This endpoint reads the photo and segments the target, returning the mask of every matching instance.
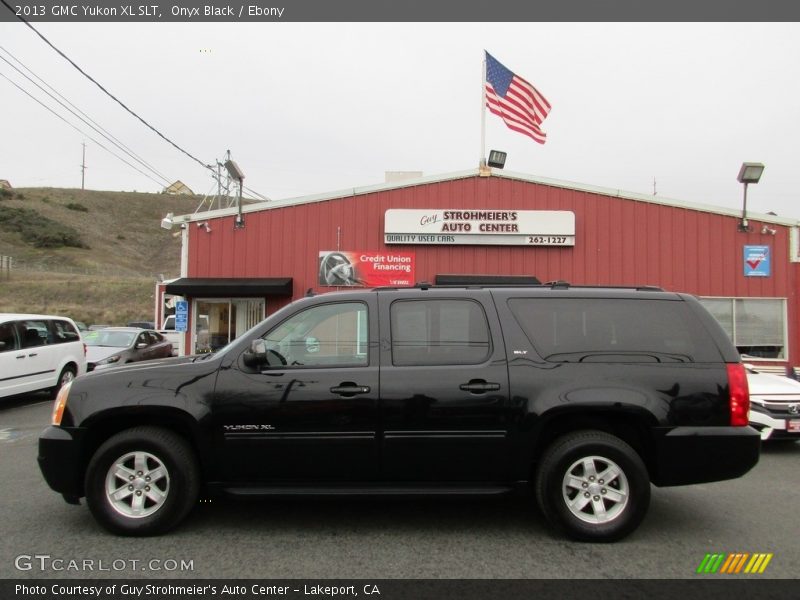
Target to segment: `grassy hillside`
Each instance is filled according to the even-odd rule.
[[[160,220],[169,212],[180,214],[193,213],[201,201],[200,197],[176,196],[130,192],[107,192],[49,188],[18,188],[0,194],[0,255],[12,256],[21,269],[14,269],[7,280],[5,273],[0,273],[0,312],[41,312],[63,314],[88,323],[124,324],[127,320],[153,318],[153,283],[160,273],[168,278],[179,276],[181,240],[160,227]]]

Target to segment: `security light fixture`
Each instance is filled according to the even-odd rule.
[[[235,229],[240,229],[244,227],[244,221],[242,213],[242,194],[244,174],[237,164],[232,160],[227,160],[224,165],[229,174],[229,176],[237,182],[238,186],[237,208],[238,208],[234,223]]]
[[[207,233],[209,233],[212,231],[210,226],[208,222],[206,221],[204,222],[199,222],[196,224],[198,228],[204,228]]]
[[[224,165],[230,177],[240,183],[244,180],[244,174],[236,163],[232,160],[227,160]]]
[[[487,163],[489,167],[495,167],[503,170],[506,161],[507,153],[502,151],[492,150],[491,149],[488,159]]]
[[[747,184],[752,183],[758,183],[761,177],[765,167],[762,163],[752,163],[744,162],[741,167],[737,179],[741,183]]]
[[[744,185],[743,198],[743,205],[742,216],[738,227],[738,231],[743,232],[748,232],[751,230],[748,222],[746,209],[747,205],[747,188],[749,183],[758,183],[761,177],[765,167],[762,163],[745,162],[743,163],[737,176],[737,180]]]
[[[171,211],[161,220],[161,227],[167,230],[169,230],[173,227],[174,223],[173,219],[174,215]]]

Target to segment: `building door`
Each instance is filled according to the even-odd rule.
[[[205,299],[195,301],[194,316],[194,353],[200,353],[213,352],[220,349],[264,319],[265,315],[265,299],[234,299]]]

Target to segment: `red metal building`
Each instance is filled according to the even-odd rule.
[[[438,274],[491,274],[536,276],[543,282],[558,280],[587,285],[655,285],[700,296],[750,360],[783,367],[800,363],[800,329],[798,325],[798,221],[771,215],[748,214],[748,231],[742,231],[741,213],[736,210],[683,202],[488,169],[471,171],[244,206],[244,227],[235,228],[236,208],[176,217],[183,228],[182,278],[166,284],[166,291],[190,300],[190,330],[185,339],[186,352],[207,350],[235,337],[263,317],[310,290],[321,292],[337,289],[334,271],[349,259],[356,262],[348,268],[370,272],[361,284],[414,280],[433,282]],[[198,315],[209,315],[208,342],[202,331],[191,331]]]

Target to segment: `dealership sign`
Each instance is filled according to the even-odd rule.
[[[414,253],[404,253],[363,251],[320,251],[318,258],[318,283],[322,286],[366,286],[370,287],[391,286],[413,286],[415,282],[414,275]]]
[[[575,246],[575,214],[570,211],[543,211],[468,209],[388,209],[385,214],[384,240],[386,244],[464,244],[497,245],[565,246]]]

